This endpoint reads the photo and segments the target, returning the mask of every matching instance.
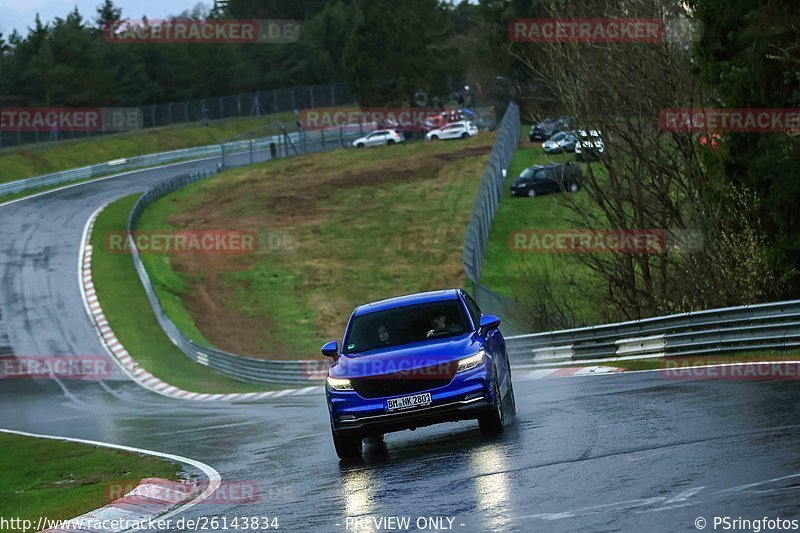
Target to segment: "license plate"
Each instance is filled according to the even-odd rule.
[[[430,405],[431,403],[431,393],[425,393],[424,394],[420,394],[387,400],[387,411],[395,411]]]

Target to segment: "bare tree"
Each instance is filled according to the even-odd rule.
[[[595,274],[597,303],[605,320],[632,319],[661,313],[756,301],[769,296],[773,280],[769,274],[760,232],[741,216],[754,200],[744,191],[734,191],[710,170],[717,155],[699,146],[695,134],[664,131],[659,125],[663,110],[704,106],[710,97],[691,72],[690,43],[669,32],[690,16],[678,0],[575,0],[549,3],[550,17],[572,19],[640,18],[661,20],[668,32],[658,42],[549,42],[510,47],[508,51],[527,64],[532,76],[546,83],[581,130],[600,130],[606,146],[606,156],[586,166],[583,194],[564,196],[570,215],[566,223],[573,228],[621,231],[662,231],[666,238],[665,247],[657,253],[585,253],[574,258]],[[579,315],[564,312],[564,302],[551,297],[546,305],[539,294],[538,312],[553,311],[566,321],[581,322]],[[537,312],[536,322],[543,322]]]

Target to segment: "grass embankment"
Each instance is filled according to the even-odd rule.
[[[116,159],[185,148],[214,144],[238,134],[267,126],[277,121],[295,122],[294,113],[282,113],[257,117],[249,117],[210,121],[208,127],[198,123],[193,123],[142,130],[105,136],[82,138],[4,148],[0,152],[0,183],[96,164]]]
[[[94,284],[105,315],[116,336],[139,365],[171,385],[190,391],[204,393],[228,393],[261,391],[273,388],[266,385],[242,383],[192,361],[171,342],[159,325],[137,275],[130,254],[110,251],[106,244],[106,235],[112,232],[116,234],[125,231],[129,215],[138,195],[131,195],[109,204],[98,217],[93,230],[91,241],[93,247],[92,266]],[[172,309],[169,301],[162,300],[163,304]]]
[[[110,496],[117,493],[124,487],[134,486],[143,479],[153,477],[178,481],[181,467],[174,463],[158,458],[122,451],[63,441],[36,438],[0,433],[0,470],[4,479],[0,486],[0,515],[6,519],[15,518],[31,520],[35,525],[41,516],[51,519],[70,519],[109,503]]]
[[[512,159],[505,185],[490,232],[480,282],[510,299],[521,294],[527,297],[545,286],[554,294],[570,294],[570,303],[584,322],[594,323],[600,319],[590,291],[576,290],[572,283],[589,287],[595,282],[592,272],[578,262],[575,257],[565,253],[526,252],[513,249],[510,240],[514,232],[532,230],[571,230],[571,212],[566,200],[584,201],[585,192],[555,194],[533,197],[512,197],[509,191],[510,183],[527,167],[552,163],[564,163],[575,159],[574,154],[546,155],[541,147],[541,142],[530,142],[527,136],[528,126],[523,126],[520,144]],[[600,167],[596,166],[594,171],[601,171]],[[586,166],[581,164],[585,172]]]
[[[189,229],[198,230],[232,229],[257,232],[293,244],[282,248],[237,255],[212,254],[146,255],[145,262],[167,311],[186,333],[233,352],[269,358],[313,358],[324,340],[340,337],[352,307],[367,301],[429,289],[463,286],[462,247],[463,237],[482,172],[495,136],[483,134],[473,139],[331,152],[268,162],[247,168],[235,169],[187,187],[156,202],[144,212],[139,230]]]

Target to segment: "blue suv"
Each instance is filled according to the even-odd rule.
[[[492,315],[483,315],[471,297],[463,290],[451,289],[403,296],[358,306],[350,316],[341,348],[335,340],[322,346],[322,354],[334,359],[327,376],[326,394],[335,449],[340,459],[360,458],[363,438],[450,421],[477,419],[482,433],[497,433],[502,431],[507,417],[515,414],[516,410],[509,362],[504,339],[499,329],[500,319]]]

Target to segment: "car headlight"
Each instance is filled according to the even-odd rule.
[[[482,350],[469,357],[459,360],[457,370],[457,372],[461,372],[472,369],[480,365],[484,362],[485,356],[485,352]]]
[[[326,381],[329,388],[333,390],[344,391],[349,391],[354,390],[349,379],[334,378],[329,376]]]

